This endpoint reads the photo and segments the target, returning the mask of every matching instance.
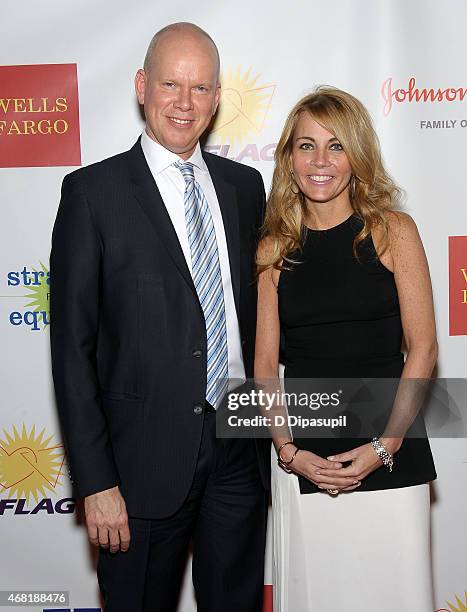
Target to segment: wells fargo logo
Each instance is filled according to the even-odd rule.
[[[412,103],[421,103],[462,102],[467,95],[467,88],[459,87],[438,88],[438,89],[424,87],[420,89],[417,85],[415,76],[410,78],[406,87],[395,87],[392,76],[383,82],[381,89],[381,94],[384,101],[383,112],[385,116],[389,115],[395,104]]]
[[[447,601],[448,608],[441,608],[435,611],[438,612],[467,612],[467,590],[464,593],[464,598],[463,602],[456,594],[455,597],[456,603],[454,604]]]
[[[449,236],[449,333],[451,336],[460,335],[467,335],[467,236]]]
[[[253,75],[251,66],[243,74],[240,68],[235,69],[229,68],[226,73],[221,75],[222,92],[218,111],[211,129],[206,150],[239,161],[249,159],[253,161],[273,161],[274,153],[277,143],[261,145],[248,141],[258,139],[263,131],[276,88],[276,84],[263,84],[259,75]]]
[[[0,167],[72,166],[81,164],[79,127],[79,112],[76,64],[0,66]]]
[[[9,323],[15,327],[24,326],[33,331],[44,329],[49,325],[50,321],[49,307],[50,293],[50,273],[45,265],[41,263],[39,269],[24,267],[20,270],[6,272],[6,285],[8,289],[16,288],[27,292],[20,294],[14,289],[12,293],[0,295],[0,298],[6,298],[9,304],[11,299],[24,298],[28,301],[24,305],[22,310],[13,309],[9,308],[8,317]]]
[[[37,434],[33,425],[28,433],[25,423],[19,432],[14,425],[11,431],[3,430],[3,435],[0,439],[0,515],[4,515],[6,511],[14,511],[15,515],[37,514],[42,511],[48,514],[58,513],[65,514],[73,512],[74,508],[74,500],[70,498],[61,499],[55,502],[47,496],[51,493],[55,493],[62,484],[65,455],[63,445],[53,441],[54,435],[47,436],[44,428]],[[31,501],[35,505],[32,509],[28,507]]]

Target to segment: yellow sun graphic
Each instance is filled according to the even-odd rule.
[[[26,308],[33,307],[35,312],[46,313],[46,317],[49,318],[49,310],[50,288],[47,282],[47,275],[49,271],[45,265],[40,261],[42,275],[40,284],[32,287],[27,287],[30,293],[25,295],[24,297],[32,298],[32,301],[25,305]],[[46,322],[42,313],[37,320],[42,321],[45,330]],[[34,272],[38,272],[35,267],[31,268]]]
[[[263,129],[266,117],[270,107],[271,101],[277,85],[265,85],[259,83],[260,75],[253,76],[251,66],[243,75],[240,68],[235,69],[229,68],[226,73],[221,75],[222,90],[219,108],[213,127],[210,134],[222,143],[228,142],[233,143],[237,141],[242,142],[248,134],[253,133],[258,134]]]
[[[44,439],[45,428],[36,436],[34,425],[28,433],[24,422],[20,434],[15,426],[11,435],[4,429],[5,438],[0,440],[0,493],[8,491],[8,497],[25,498],[28,503],[31,496],[38,502],[38,496],[46,497],[47,491],[52,491],[60,484],[59,480],[62,475],[62,470],[65,459],[63,444],[50,444],[53,435]]]
[[[464,601],[461,601],[461,600],[457,595],[455,596],[456,600],[456,605],[452,604],[453,603],[447,602],[447,604],[451,612],[467,612],[467,591],[465,591],[464,594]]]

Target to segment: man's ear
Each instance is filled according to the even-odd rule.
[[[217,110],[219,103],[221,95],[221,85],[219,82],[216,87],[214,102],[213,116],[214,116]]]
[[[135,89],[139,104],[144,105],[145,92],[146,86],[146,81],[147,79],[145,71],[143,69],[139,69],[135,76]]]

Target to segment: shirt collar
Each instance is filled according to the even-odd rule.
[[[202,172],[208,172],[206,164],[202,155],[200,144],[198,142],[194,151],[190,158],[186,160],[181,159],[178,155],[170,151],[149,137],[144,129],[141,136],[141,146],[151,171],[155,175],[161,173],[176,162],[191,162],[196,168]]]

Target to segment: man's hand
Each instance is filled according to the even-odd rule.
[[[117,486],[112,488],[87,496],[84,501],[86,520],[89,539],[93,545],[108,548],[113,554],[119,550],[125,552],[128,550],[130,542],[130,534],[125,502]]]

